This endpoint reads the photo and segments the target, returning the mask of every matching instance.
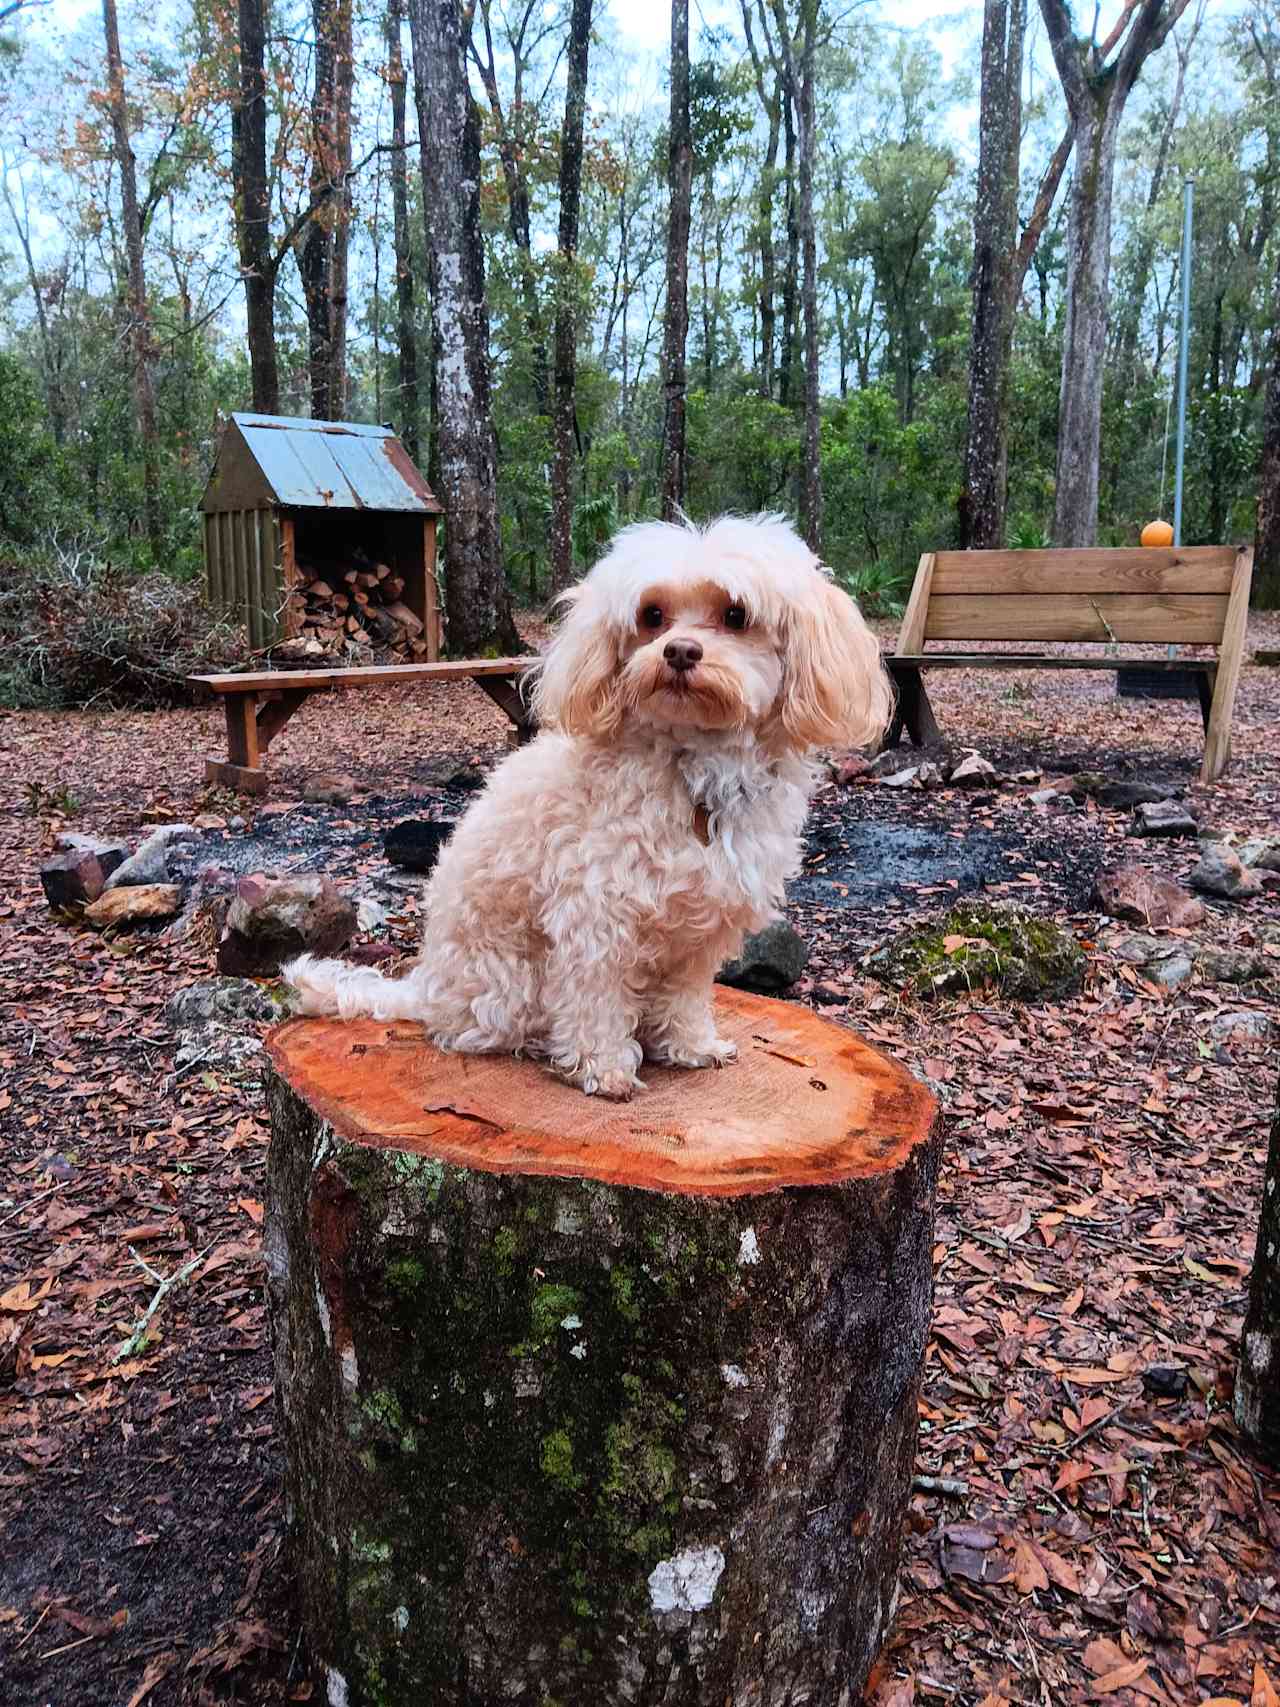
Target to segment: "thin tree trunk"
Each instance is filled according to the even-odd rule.
[[[768,139],[758,187],[755,236],[760,256],[760,280],[758,302],[760,329],[759,394],[768,401],[773,396],[775,372],[776,266],[773,232],[773,203],[776,186],[778,151],[781,121],[780,97],[776,78],[772,95],[768,92],[764,62],[756,46],[752,14],[752,0],[741,0],[741,10],[746,38],[754,71],[758,97],[768,117]],[[767,22],[763,10],[763,0],[754,0],[761,7],[761,25],[767,43]]]
[[[23,200],[23,217],[20,218],[9,189],[7,172],[0,164],[0,191],[22,250],[39,334],[42,375],[52,434],[56,445],[62,445],[66,434],[66,412],[57,370],[54,347],[41,285],[30,240],[30,220],[27,206],[25,182],[20,178]]]
[[[432,346],[436,393],[433,415],[440,459],[436,490],[446,512],[444,559],[450,649],[454,656],[478,655],[496,646],[503,653],[522,648],[512,617],[510,594],[503,567],[496,487],[496,448],[490,402],[489,330],[480,211],[480,129],[467,78],[467,18],[458,0],[410,0],[416,100],[422,161],[423,205],[432,265]]]
[[[778,392],[780,404],[790,408],[794,397],[800,233],[797,199],[796,169],[795,100],[791,79],[787,78],[779,96],[783,112],[786,244],[782,291],[782,322],[781,349],[778,361]]]
[[[558,593],[571,581],[573,566],[572,524],[578,285],[576,271],[581,188],[584,116],[593,0],[573,0],[568,40],[566,100],[559,169],[559,227],[557,265],[557,299],[554,333],[554,382],[551,547],[551,592]]]
[[[804,449],[800,488],[799,519],[802,534],[813,553],[822,555],[823,501],[821,474],[821,433],[816,238],[813,201],[813,175],[816,146],[816,118],[815,67],[818,0],[804,0],[799,71],[798,136],[798,165],[799,177],[798,220],[803,256],[803,311],[805,366],[805,414]]]
[[[137,188],[136,163],[130,140],[128,110],[115,0],[102,0],[108,79],[108,94],[114,151],[121,182],[121,214],[127,266],[128,337],[132,352],[135,406],[142,452],[144,526],[153,562],[159,563],[164,553],[160,520],[157,459],[158,435],[152,368],[151,328],[146,292],[143,250],[143,235]]]
[[[297,257],[308,326],[308,356],[312,417],[331,419],[333,232],[332,217],[327,204],[306,225]],[[335,12],[339,0],[311,0],[314,37],[314,67],[311,106],[311,160],[309,190],[312,201],[325,197],[334,179],[336,164]]]
[[[392,181],[394,245],[396,276],[398,416],[402,441],[412,461],[418,462],[420,446],[420,411],[413,261],[408,208],[408,156],[406,134],[406,80],[402,48],[403,0],[389,0],[386,17],[388,72],[392,110]]]
[[[1117,133],[1127,98],[1147,57],[1161,45],[1190,0],[1140,0],[1114,63],[1108,66],[1091,41],[1078,38],[1065,0],[1039,0],[1073,124],[1075,160],[1068,225],[1067,306],[1062,357],[1054,531],[1057,546],[1092,546],[1096,537],[1104,357],[1107,333],[1111,216]]]
[[[672,0],[671,17],[670,109],[668,179],[670,202],[666,265],[666,301],[663,354],[663,373],[665,402],[661,488],[663,517],[672,521],[683,506],[686,489],[686,347],[688,324],[688,251],[691,214],[692,161],[689,74],[689,0]]]
[[[254,411],[269,414],[279,413],[279,384],[274,322],[276,272],[270,240],[270,192],[267,164],[267,113],[265,68],[266,0],[238,0],[239,96],[231,115],[233,176],[238,247],[246,301],[246,324]]]
[[[336,0],[334,59],[334,146],[335,168],[342,185],[332,202],[333,237],[330,288],[330,412],[334,419],[344,419],[348,412],[347,336],[349,299],[349,252],[353,207],[351,183],[352,155],[352,104],[354,80],[353,0]]]
[[[1266,388],[1262,428],[1262,451],[1259,475],[1253,591],[1255,604],[1262,609],[1280,609],[1280,270],[1278,266],[1273,296],[1272,333],[1270,352],[1270,368]]]
[[[1014,308],[1013,283],[1021,112],[1021,82],[1026,0],[986,0],[982,50],[979,156],[974,222],[971,334],[965,475],[959,506],[959,544],[962,549],[998,549],[1004,544],[1007,464],[1007,381]]]

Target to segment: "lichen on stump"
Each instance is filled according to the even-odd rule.
[[[856,1702],[891,1619],[916,1432],[916,1394],[930,1307],[933,1201],[942,1137],[935,1103],[922,1086],[855,1036],[800,1008],[724,989],[717,996],[720,1024],[743,1057],[723,1073],[646,1069],[650,1089],[627,1106],[589,1100],[527,1062],[439,1055],[406,1023],[292,1020],[271,1034],[268,1253],[278,1401],[285,1435],[290,1548],[307,1635],[331,1702],[354,1707],[633,1704],[637,1707],[846,1707]]]

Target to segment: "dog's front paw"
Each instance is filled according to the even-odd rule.
[[[589,1072],[579,1080],[580,1087],[587,1095],[598,1095],[610,1100],[629,1101],[637,1090],[644,1090],[648,1088],[632,1071],[625,1069],[611,1069],[599,1072]]]
[[[715,1038],[710,1043],[695,1047],[683,1044],[665,1043],[654,1050],[652,1058],[663,1064],[691,1069],[714,1067],[719,1068],[736,1059],[738,1052],[737,1045],[728,1040]]]

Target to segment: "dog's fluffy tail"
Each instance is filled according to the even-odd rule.
[[[424,993],[415,974],[401,979],[389,979],[376,969],[355,967],[336,959],[321,959],[305,954],[285,964],[281,976],[298,991],[300,1013],[307,1015],[337,1015],[344,1019],[367,1017],[378,1019],[424,1019]]]

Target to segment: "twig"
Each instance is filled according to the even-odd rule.
[[[39,1617],[27,1632],[14,1651],[19,1652],[31,1638],[38,1629],[51,1610],[51,1605],[46,1605]]]
[[[142,1260],[131,1246],[130,1255],[146,1273],[160,1282],[150,1303],[127,1340],[123,1342],[115,1354],[113,1362],[118,1363],[128,1356],[141,1351],[146,1342],[147,1331],[157,1311],[167,1294],[191,1275],[217,1243],[217,1239],[168,1277],[163,1279]]]
[[[58,1181],[53,1185],[17,1206],[11,1211],[0,1219],[0,1226],[3,1226],[18,1215],[61,1189],[66,1182]]]
[[[950,1497],[962,1497],[968,1494],[969,1486],[966,1481],[954,1478],[938,1477],[927,1475],[914,1475],[912,1481],[912,1491],[935,1493]]]
[[[97,1633],[91,1633],[40,1655],[39,1659],[43,1661],[69,1651],[96,1639],[100,1639]]]

